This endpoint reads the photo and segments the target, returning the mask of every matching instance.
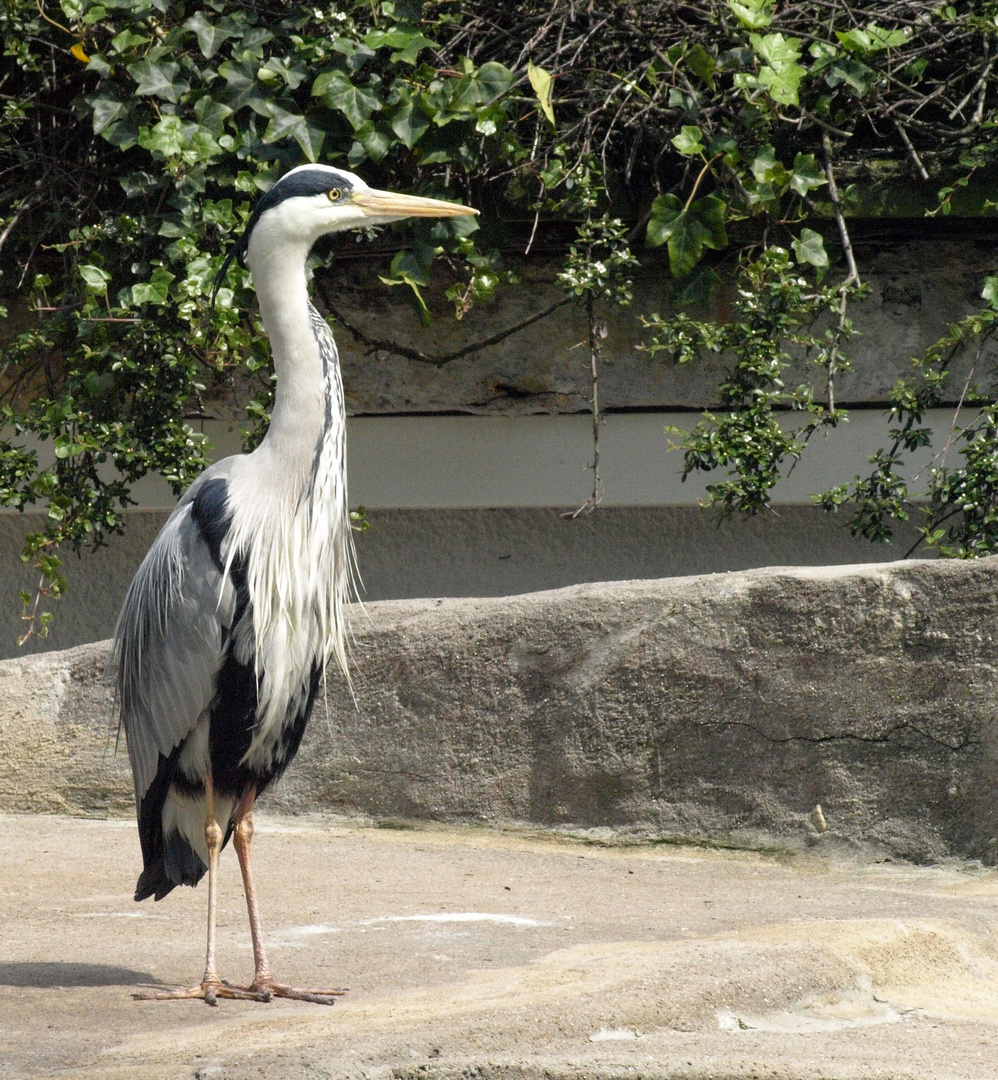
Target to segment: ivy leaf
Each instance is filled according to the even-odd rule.
[[[101,134],[113,123],[129,113],[131,107],[123,102],[105,97],[90,96],[85,99],[93,111],[93,128],[95,134]]]
[[[767,65],[762,67],[759,72],[759,78],[768,89],[771,97],[780,104],[799,106],[799,85],[806,71],[802,66],[795,64],[788,64],[776,69]]]
[[[846,49],[859,52],[872,53],[891,48],[905,45],[908,40],[908,34],[902,29],[890,31],[880,27],[875,23],[870,23],[865,30],[854,28],[844,32],[837,30],[836,35]]]
[[[234,113],[232,108],[208,95],[203,95],[195,104],[193,112],[201,127],[213,134],[216,138],[222,136],[224,129],[224,121]]]
[[[394,132],[407,148],[411,150],[429,127],[430,122],[425,113],[410,101],[405,104],[388,122]]]
[[[380,109],[381,101],[376,95],[363,88],[354,84],[345,73],[335,70],[320,74],[313,83],[312,96],[321,98],[323,104],[344,114],[355,130],[361,127],[375,110]]]
[[[226,61],[218,66],[218,72],[226,81],[225,95],[227,104],[235,111],[247,105],[259,115],[266,116],[270,114],[256,77],[256,72],[248,64]]]
[[[784,187],[789,182],[789,175],[780,161],[776,157],[773,145],[766,144],[759,151],[751,163],[751,170],[756,181],[760,184],[770,184],[780,188]]]
[[[392,141],[389,134],[381,127],[375,125],[372,121],[368,121],[353,133],[358,145],[362,148],[367,158],[376,163],[380,162],[387,154],[391,146]],[[357,163],[363,160],[362,156]]]
[[[717,196],[710,195],[695,201],[687,209],[674,194],[656,197],[652,205],[652,216],[647,228],[646,243],[650,248],[668,244],[671,271],[676,278],[690,273],[702,257],[704,248],[720,250],[727,246],[725,226],[727,204]]]
[[[221,148],[211,132],[190,121],[182,121],[178,116],[167,114],[153,127],[140,129],[138,140],[140,146],[164,158],[179,158],[188,166],[197,162],[208,163],[221,152]]]
[[[699,127],[692,125],[683,125],[680,133],[670,141],[682,156],[694,156],[703,152],[702,133]]]
[[[317,161],[324,139],[324,132],[309,123],[305,116],[291,113],[272,103],[270,107],[271,118],[262,140],[266,144],[274,143],[291,136],[296,140],[309,161]]]
[[[102,54],[91,54],[88,58],[87,64],[88,73],[93,74],[95,73],[103,79],[108,79],[112,77],[114,72],[114,68]]]
[[[469,75],[452,82],[452,95],[447,107],[447,120],[454,119],[453,113],[458,113],[476,110],[483,102],[483,98],[480,85],[473,76]]]
[[[415,67],[419,53],[425,49],[438,49],[439,44],[420,34],[413,36],[405,48],[392,54],[391,63],[405,63]]]
[[[814,155],[798,153],[795,158],[793,170],[790,176],[790,187],[801,196],[805,195],[812,189],[826,184],[827,180],[820,170]]]
[[[153,273],[150,281],[138,283],[132,286],[131,291],[132,302],[137,305],[152,303],[162,307],[169,301],[169,286],[176,276],[160,265]]]
[[[114,51],[120,54],[140,45],[147,43],[150,39],[149,37],[136,34],[126,29],[115,36],[111,41],[111,45]],[[83,61],[85,62],[89,59],[88,57]]]
[[[823,69],[842,56],[841,50],[826,42],[815,42],[810,45],[808,51],[815,61],[811,68],[812,74]]]
[[[552,90],[552,76],[547,70],[528,61],[528,78],[535,93],[542,112],[552,126],[557,126],[551,100]]]
[[[792,245],[798,261],[808,263],[820,269],[828,268],[830,260],[824,247],[823,237],[815,231],[808,228],[803,228],[799,239],[793,240]]]
[[[845,57],[827,66],[824,72],[824,78],[829,87],[834,88],[844,83],[849,86],[861,97],[865,95],[869,88],[869,80],[875,74],[871,68],[858,60],[849,57]]]
[[[223,20],[218,24],[212,24],[207,18],[203,12],[199,11],[183,24],[183,28],[195,33],[201,53],[206,59],[213,57],[223,42],[230,38],[238,36],[239,32],[235,25],[228,20]]]
[[[985,284],[981,294],[982,298],[989,302],[992,308],[998,309],[998,276],[990,276],[985,279]]]
[[[756,34],[750,34],[750,41],[755,52],[769,64],[777,69],[782,65],[795,62],[800,56],[802,41],[795,38],[785,38],[780,32],[764,36]]]
[[[795,62],[800,56],[802,43],[800,39],[786,37],[779,33],[767,35],[751,34],[750,40],[755,52],[767,62],[758,72],[758,79],[768,90],[771,97],[780,104],[799,105],[798,87],[807,70]]]
[[[293,136],[295,131],[304,121],[304,116],[290,113],[274,104],[270,104],[271,119],[263,136],[263,142],[267,144],[273,143],[289,136]]]
[[[177,79],[179,72],[179,65],[171,61],[152,61],[148,59],[141,59],[127,66],[128,71],[137,84],[135,95],[153,96],[172,103],[177,103],[182,95],[188,92],[190,88],[189,84]]]
[[[293,133],[295,139],[308,161],[316,162],[319,158],[325,138],[325,132],[306,116]]]
[[[378,276],[381,281],[390,286],[406,285],[410,288],[423,326],[429,326],[431,322],[431,315],[420,291],[420,286],[426,286],[429,282],[427,274],[411,251],[401,250],[393,259],[390,272],[392,277]]]
[[[290,90],[295,90],[304,80],[306,76],[305,70],[299,66],[289,67],[285,60],[274,55],[267,62],[265,68],[261,68],[257,77],[262,77],[264,71],[274,72],[281,77]]]
[[[416,31],[396,28],[388,31],[374,30],[368,32],[364,38],[364,44],[371,50],[387,47],[395,50],[390,57],[391,63],[404,63],[415,66],[420,52],[425,48],[438,49],[440,45]]]
[[[728,7],[744,25],[754,29],[763,28],[771,24],[772,0],[739,0],[726,0]]]
[[[684,55],[683,60],[690,71],[694,74],[711,89],[714,89],[713,73],[716,66],[715,61],[698,42]]]
[[[102,293],[106,290],[107,284],[111,279],[111,275],[101,268],[91,264],[83,264],[78,267],[78,271],[88,288]]]
[[[490,104],[509,90],[514,80],[512,72],[503,64],[493,61],[489,61],[481,66],[475,74],[475,80],[480,86],[483,100],[485,104]]]

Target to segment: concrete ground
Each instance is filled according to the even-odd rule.
[[[931,868],[812,855],[778,859],[754,853],[603,842],[540,832],[447,827],[375,828],[340,818],[263,818],[255,845],[260,894],[275,975],[298,985],[351,987],[335,1008],[284,1001],[268,1003],[133,1002],[136,987],[195,983],[201,973],[206,889],[179,889],[161,903],[131,901],[140,853],[131,821],[6,815],[0,824],[0,1078],[64,1076],[110,1080],[350,1078],[701,1078],[895,1078],[991,1080],[998,1070],[998,873],[966,862]],[[235,857],[223,852],[219,910],[219,968],[224,978],[249,979],[251,956]]]

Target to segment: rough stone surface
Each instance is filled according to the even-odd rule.
[[[956,854],[992,862],[998,835],[995,789],[995,672],[998,649],[998,595],[993,558],[967,563],[932,561],[812,569],[774,569],[705,577],[598,584],[500,599],[382,602],[353,613],[354,695],[332,678],[295,764],[267,802],[284,811],[335,811],[395,817],[620,830],[657,838],[751,847],[863,849],[920,861]],[[0,810],[104,813],[128,806],[131,786],[124,757],[107,754],[109,703],[99,679],[106,647],[102,644],[0,664]],[[828,827],[820,832],[819,803]]]
[[[994,236],[959,232],[922,222],[854,225],[854,240],[863,280],[871,287],[868,295],[850,308],[859,335],[847,344],[856,366],[836,378],[839,403],[882,403],[898,378],[911,376],[910,358],[925,351],[952,322],[981,307],[980,289],[994,265]],[[357,345],[343,326],[337,329],[349,409],[360,414],[459,411],[487,416],[588,411],[591,393],[585,317],[576,305],[570,305],[499,343],[439,367]],[[484,339],[556,303],[563,295],[556,282],[561,258],[513,260],[522,275],[522,287],[503,287],[492,301],[474,307],[461,323],[442,317],[425,330],[398,290],[386,291],[371,267],[361,272],[353,265],[331,271],[318,289],[370,338],[393,340],[431,354],[447,353]],[[673,365],[663,355],[651,362],[635,346],[649,338],[640,318],[667,312],[672,281],[663,252],[646,253],[636,278],[633,306],[608,312],[599,393],[603,409],[712,407],[727,366],[723,357],[703,357],[693,364]],[[948,394],[955,402],[977,351],[973,346],[954,359]],[[993,390],[996,347],[992,341],[976,365],[976,380]],[[733,291],[721,288],[713,301],[714,315],[727,318]],[[443,317],[453,310],[440,287],[429,291],[429,300]],[[803,362],[786,374],[787,386],[815,376]]]
[[[7,1080],[71,1077],[75,1080],[723,1080],[994,1080],[998,1006],[998,954],[994,930],[997,872],[961,862],[931,867],[643,845],[571,842],[542,833],[449,826],[395,830],[323,817],[259,818],[254,861],[270,961],[276,977],[300,986],[350,986],[335,1008],[276,1000],[268,1004],[132,1001],[131,991],[194,983],[203,968],[205,890],[178,889],[161,904],[131,900],[140,853],[133,822],[1,815],[0,1076]],[[248,980],[252,962],[236,860],[228,849],[222,854],[218,902],[218,973],[238,984]]]
[[[780,565],[831,565],[898,558],[919,539],[915,528],[901,524],[892,547],[851,536],[843,517],[829,515],[816,506],[780,506],[777,513],[727,518],[699,507],[651,506],[627,507],[602,506],[598,513],[568,520],[555,508],[449,509],[370,509],[366,512],[372,528],[356,535],[356,544],[365,602],[392,599],[505,596],[597,581],[674,577]],[[112,537],[108,546],[66,559],[71,588],[52,609],[55,617],[48,636],[17,645],[25,626],[17,592],[37,587],[37,571],[23,565],[19,557],[26,534],[45,528],[43,513],[0,514],[0,598],[0,659],[68,648],[110,637],[130,582],[167,516],[168,510],[130,510],[125,536]]]

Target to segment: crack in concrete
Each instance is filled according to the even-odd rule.
[[[876,745],[881,745],[890,743],[894,735],[903,730],[911,730],[936,745],[956,753],[973,746],[981,745],[981,740],[968,735],[958,742],[950,742],[935,735],[910,721],[904,721],[888,729],[885,734],[878,736],[868,736],[852,733],[817,735],[799,735],[777,736],[771,734],[756,725],[743,721],[714,721],[697,723],[697,727],[718,729],[734,727],[747,728],[774,744],[804,743],[817,745],[841,742],[853,742]]]

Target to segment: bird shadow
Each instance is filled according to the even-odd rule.
[[[128,986],[156,983],[156,978],[151,974],[110,965],[68,962],[0,962],[0,985],[19,987],[55,988],[84,987]]]

